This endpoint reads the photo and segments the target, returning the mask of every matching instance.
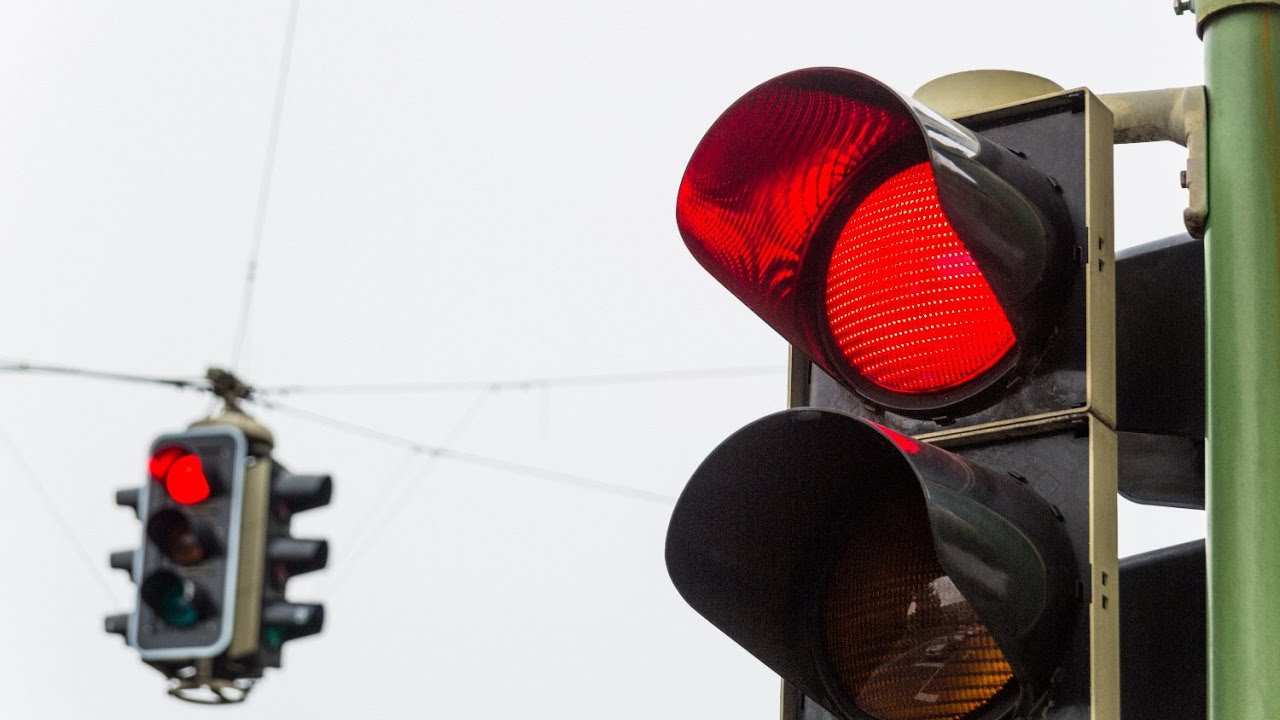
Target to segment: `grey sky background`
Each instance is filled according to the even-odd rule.
[[[785,404],[784,342],[697,267],[674,228],[675,190],[691,149],[721,110],[756,83],[800,66],[837,65],[873,74],[904,93],[948,71],[1007,66],[1104,93],[1202,83],[1201,50],[1190,17],[1174,17],[1166,2],[647,2],[302,2],[299,14],[248,334],[239,369],[258,386],[498,380],[713,368],[776,367],[772,374],[660,383],[399,394],[300,394],[279,399],[288,406],[414,440],[675,498],[695,466],[729,432]],[[661,557],[669,506],[549,477],[413,453],[292,412],[254,411],[276,431],[278,456],[295,471],[331,471],[336,481],[333,506],[298,517],[296,534],[330,538],[330,570],[292,582],[290,597],[327,603],[325,633],[287,645],[284,671],[271,672],[243,707],[207,710],[167,699],[162,680],[100,622],[131,605],[133,585],[106,565],[109,551],[135,546],[141,530],[129,511],[112,506],[114,489],[141,484],[150,439],[204,415],[210,400],[196,393],[71,378],[0,372],[0,567],[4,567],[0,677],[8,717],[257,717],[776,718],[778,680],[689,609],[670,586]],[[290,2],[5,2],[0,5],[0,357],[147,374],[194,376],[231,360]],[[1180,232],[1179,147],[1117,149],[1117,230],[1121,246]],[[1121,551],[1130,554],[1204,534],[1200,513],[1122,508]]]

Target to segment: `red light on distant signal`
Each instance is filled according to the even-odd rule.
[[[151,458],[149,465],[150,474],[155,480],[163,482],[169,495],[177,502],[183,504],[193,504],[201,502],[211,495],[211,486],[198,456],[178,446],[170,446],[157,451]]]
[[[191,453],[180,446],[172,445],[160,449],[151,456],[149,463],[149,473],[152,478],[162,482],[169,469],[176,460]]]

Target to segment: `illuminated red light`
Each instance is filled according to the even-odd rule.
[[[152,478],[162,482],[169,469],[176,460],[185,455],[190,454],[187,450],[178,446],[169,446],[161,449],[152,455],[149,462],[149,473]]]
[[[211,495],[211,486],[204,472],[202,463],[199,457],[178,446],[170,446],[160,450],[152,456],[149,465],[149,472],[153,478],[164,483],[168,494],[177,502],[183,504],[195,504],[205,500]]]
[[[754,89],[723,113],[696,148],[683,178],[677,202],[677,220],[688,247],[710,273],[790,341],[839,377],[861,377],[868,387],[904,396],[937,394],[972,383],[1008,357],[1017,343],[1014,329],[988,281],[943,211],[921,128],[901,100],[846,71],[823,69],[789,74]]]
[[[173,499],[181,504],[192,504],[200,502],[208,498],[210,494],[210,485],[203,471],[202,463],[197,455],[186,455],[176,460],[169,469],[165,478],[166,488]]]
[[[801,78],[790,84],[785,78],[752,91],[724,113],[694,152],[684,176],[677,201],[677,221],[691,251],[716,278],[775,328],[792,325],[798,280],[813,231],[846,184],[880,154],[917,131],[914,121],[881,105],[828,92]]]
[[[943,213],[930,163],[921,162],[891,177],[863,199],[838,236],[827,271],[826,306],[831,333],[844,357],[866,378],[882,388],[901,393],[932,393],[968,383],[996,364],[1016,344],[1013,329],[983,274]]]

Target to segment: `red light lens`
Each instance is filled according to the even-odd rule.
[[[681,183],[677,204],[677,222],[689,248],[710,273],[784,335],[795,325],[794,308],[798,277],[813,231],[850,180],[864,170],[869,162],[918,131],[914,120],[889,104],[843,95],[824,86],[824,71],[788,75],[754,89],[727,110],[713,126],[693,154]]]
[[[149,462],[149,473],[152,478],[156,480],[162,481],[169,469],[176,460],[190,453],[185,449],[178,446],[169,446],[161,449],[152,455]]]
[[[943,213],[930,164],[924,161],[892,176],[863,200],[839,235],[828,267],[826,303],[830,331],[843,355],[869,381],[891,391],[910,394],[933,393],[965,384],[995,365],[1016,344],[1013,329],[987,281]]]
[[[211,489],[207,478],[204,473],[200,458],[193,454],[186,454],[172,462],[165,475],[166,488],[170,496],[176,501],[183,504],[192,504],[202,502],[210,496]]]

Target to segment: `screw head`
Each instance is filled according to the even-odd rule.
[[[1173,7],[1175,14],[1181,15],[1192,9],[1192,0],[1174,0]]]

